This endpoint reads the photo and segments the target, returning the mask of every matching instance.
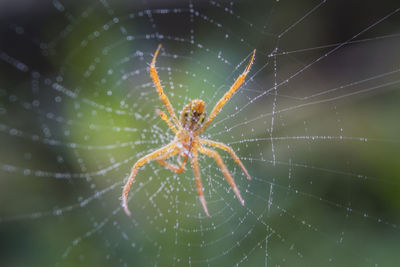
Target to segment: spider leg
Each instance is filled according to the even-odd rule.
[[[199,152],[215,159],[215,160],[225,177],[228,183],[231,187],[239,200],[241,203],[243,207],[244,205],[244,201],[242,198],[233,178],[229,172],[220,155],[215,150],[204,148],[206,147],[199,146],[199,149],[198,147]]]
[[[256,50],[254,49],[249,62],[243,73],[237,78],[229,90],[217,103],[212,110],[207,120],[202,127],[197,131],[199,132],[195,134],[199,134],[202,133],[209,125],[218,114],[222,108],[226,103],[232,96],[240,87],[243,83],[244,82],[246,77],[249,72],[255,58],[255,56]]]
[[[172,171],[177,173],[181,173],[184,169],[185,171],[185,165],[187,161],[188,157],[188,156],[185,157],[183,161],[179,163],[179,167],[174,164],[171,163],[166,161],[165,159],[170,158],[168,157],[174,156],[177,152],[173,153],[175,154],[169,155],[167,154],[161,158],[157,159],[157,160],[160,165],[165,167]]]
[[[212,146],[219,148],[228,152],[237,164],[241,168],[243,172],[247,177],[248,180],[251,180],[251,178],[248,172],[241,161],[232,148],[222,143],[204,139],[200,139],[200,143],[207,145]]]
[[[162,111],[158,109],[156,109],[156,113],[160,116],[162,120],[164,120],[172,131],[173,131],[176,135],[178,131],[177,130],[175,126],[169,119],[167,115]]]
[[[161,84],[155,65],[156,61],[156,59],[162,46],[159,44],[157,49],[154,54],[152,61],[150,65],[150,75],[154,84],[158,94],[161,100],[165,106],[168,112],[171,116],[172,120],[179,129],[179,122],[172,106],[168,98],[164,93]]]
[[[128,208],[127,197],[132,184],[135,179],[135,178],[140,167],[154,159],[158,158],[163,155],[176,148],[176,144],[177,143],[173,142],[169,144],[145,156],[141,158],[136,162],[132,168],[132,170],[130,176],[128,180],[124,186],[122,194],[122,205],[126,214],[129,216],[131,214]]]
[[[207,216],[210,217],[206,204],[205,198],[204,196],[203,187],[201,179],[199,166],[198,163],[198,155],[196,150],[194,149],[192,153],[192,157],[190,158],[194,174],[194,176],[196,184],[196,188],[199,198],[200,201]]]

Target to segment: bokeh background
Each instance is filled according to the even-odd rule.
[[[188,1],[44,1],[19,1],[0,2],[0,266],[393,266],[398,266],[400,245],[400,152],[400,13],[398,1]],[[174,139],[172,134],[154,111],[163,108],[148,74],[148,65],[159,42],[163,45],[157,64],[164,88],[177,112],[191,99],[200,98],[206,101],[208,112],[243,70],[253,48],[257,49],[256,60],[245,84],[225,107],[205,134],[206,138],[230,144],[254,178],[249,182],[226,153],[221,153],[246,202],[245,208],[240,205],[214,162],[204,157],[199,160],[211,218],[206,217],[197,198],[191,168],[177,176],[153,162],[140,170],[130,194],[131,217],[125,216],[120,206],[121,188],[135,160]]]

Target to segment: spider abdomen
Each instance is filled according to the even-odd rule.
[[[183,128],[189,131],[195,131],[201,128],[206,116],[205,106],[205,102],[200,99],[196,99],[191,101],[186,105],[185,105],[181,112],[180,117],[180,121],[182,125]]]

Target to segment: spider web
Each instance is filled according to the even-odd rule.
[[[395,1],[366,1],[360,5],[343,1],[164,1],[100,1],[80,2],[55,0],[37,2],[33,12],[28,3],[2,3],[0,58],[0,229],[1,265],[114,266],[118,265],[159,266],[393,266],[399,262],[400,190],[399,150],[400,74],[400,9]],[[198,199],[190,166],[181,174],[174,174],[153,162],[140,169],[129,196],[130,217],[126,216],[120,206],[122,187],[133,164],[141,157],[170,142],[175,136],[154,112],[157,108],[165,110],[149,77],[148,65],[159,42],[164,45],[156,63],[165,91],[177,113],[190,99],[201,98],[206,102],[208,113],[245,67],[253,48],[257,49],[256,60],[242,88],[234,95],[204,134],[206,138],[231,145],[253,177],[249,182],[227,153],[220,153],[232,174],[245,201],[242,207],[212,159],[200,157],[201,174],[211,217],[206,217]]]

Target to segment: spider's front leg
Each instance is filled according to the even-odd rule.
[[[248,172],[243,164],[232,148],[222,143],[204,139],[200,139],[200,143],[203,144],[216,147],[221,149],[224,150],[229,153],[234,160],[240,167],[244,173],[247,177],[248,180],[251,180],[251,178]]]
[[[185,165],[187,161],[188,157],[189,156],[185,156],[184,160],[181,162],[179,162],[179,167],[174,164],[171,163],[166,161],[165,159],[170,157],[174,155],[167,155],[162,158],[158,159],[157,158],[158,163],[162,166],[163,166],[176,173],[180,173],[184,171],[185,169]]]
[[[207,216],[210,217],[206,204],[205,198],[204,196],[203,187],[201,179],[199,166],[198,163],[198,154],[195,148],[192,152],[191,158],[190,158],[194,174],[195,181],[196,183],[196,188],[199,198],[200,201]]]
[[[205,148],[206,147],[199,146],[198,151],[199,149],[199,152],[215,159],[216,162],[219,167],[224,175],[228,183],[231,187],[236,195],[243,207],[244,205],[244,201],[242,198],[233,178],[229,172],[220,155],[214,150]]]
[[[128,180],[124,186],[122,194],[122,205],[126,214],[129,216],[131,213],[128,208],[127,198],[132,184],[135,179],[135,178],[140,167],[154,159],[156,159],[164,155],[164,154],[168,154],[171,151],[175,150],[176,146],[176,145],[175,141],[143,157],[136,162],[132,168],[132,170],[130,176]]]

